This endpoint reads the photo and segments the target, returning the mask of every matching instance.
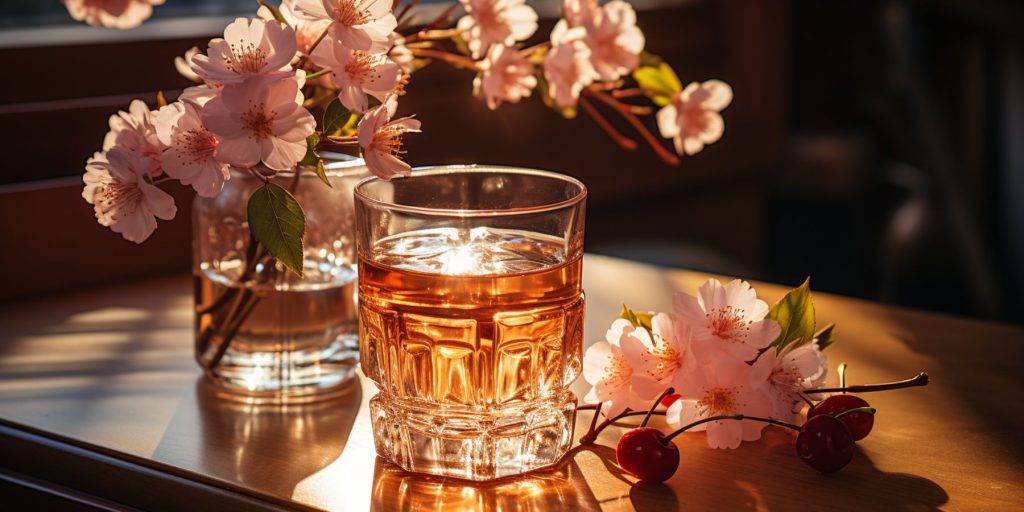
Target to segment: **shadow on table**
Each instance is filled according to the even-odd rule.
[[[673,479],[674,487],[637,483],[631,488],[629,496],[635,510],[708,510],[725,508],[731,510],[788,510],[815,509],[816,505],[832,510],[936,511],[948,501],[948,495],[942,487],[927,478],[905,473],[888,473],[878,470],[864,453],[859,451],[850,465],[839,472],[826,475],[818,473],[800,462],[794,453],[792,436],[785,433],[774,432],[755,443],[746,443],[737,450],[711,450],[703,445],[703,436],[697,436],[681,447],[683,464]],[[703,471],[701,465],[711,463],[716,457],[722,464],[738,468],[727,472],[732,478],[721,478],[722,472]],[[703,459],[700,463],[686,464],[694,458]]]
[[[335,461],[344,450],[360,405],[362,391],[357,378],[348,391],[339,397],[309,404],[261,405],[243,403],[218,396],[218,392],[204,377],[196,381],[194,403],[182,402],[155,455],[159,460],[192,469],[260,493],[288,500],[298,483]]]
[[[554,467],[515,477],[510,477],[488,482],[474,482],[450,478],[433,477],[410,473],[378,457],[375,464],[371,510],[381,512],[395,510],[444,511],[499,511],[540,512],[560,510],[599,510],[600,506],[581,474],[578,465],[569,457]]]

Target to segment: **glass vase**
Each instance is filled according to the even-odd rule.
[[[330,162],[325,173],[332,186],[325,185],[312,169],[277,173],[270,181],[292,192],[305,212],[303,278],[276,261],[250,236],[247,219],[247,200],[263,182],[249,172],[233,170],[221,193],[212,198],[196,197],[193,208],[193,266],[195,306],[195,357],[209,379],[227,395],[258,403],[311,401],[341,393],[354,378],[358,359],[358,325],[356,313],[356,283],[353,187],[369,174],[361,159]]]
[[[571,446],[577,400],[569,386],[581,372],[584,302],[581,284],[585,187],[575,179],[550,172],[498,167],[471,166],[422,169],[407,177],[390,180],[368,179],[356,186],[357,243],[359,255],[359,305],[362,372],[376,383],[380,392],[369,401],[377,454],[406,470],[473,480],[492,480],[556,464]]]

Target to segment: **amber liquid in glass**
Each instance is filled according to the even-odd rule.
[[[561,240],[529,232],[483,228],[468,230],[441,228],[403,234],[378,241],[370,259],[360,260],[360,347],[363,370],[382,390],[371,404],[378,450],[406,469],[480,480],[521,473],[557,462],[571,442],[576,397],[566,388],[580,374],[584,302],[581,287],[581,258],[566,260]]]

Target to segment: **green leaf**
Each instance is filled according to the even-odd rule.
[[[648,330],[652,330],[652,315],[647,313],[637,312],[628,308],[624,303],[619,314],[620,318],[626,319],[635,327],[643,328]]]
[[[316,164],[315,171],[317,175],[329,188],[333,188],[333,186],[327,177],[325,167],[322,159],[318,159]]]
[[[814,338],[815,320],[815,314],[809,286],[810,278],[808,277],[803,284],[787,293],[782,299],[771,307],[767,317],[777,321],[781,327],[781,332],[779,336],[770,346],[775,346],[779,352],[788,345],[799,340],[801,344],[809,342]]]
[[[655,54],[644,51],[640,53],[639,64],[640,67],[653,66],[657,66],[663,62],[663,59],[659,56]]]
[[[315,149],[319,143],[320,138],[315,132],[306,138],[307,146],[307,150],[302,160],[300,160],[299,165],[304,166],[314,166],[320,158]]]
[[[299,163],[300,166],[309,167],[313,168],[320,179],[329,187],[333,188],[332,184],[327,177],[322,158],[316,153],[316,148],[320,141],[320,137],[315,133],[307,137],[307,151],[303,158]]]
[[[820,350],[823,350],[829,346],[836,342],[834,331],[835,324],[834,323],[827,326],[815,335],[816,342]]]
[[[296,200],[287,190],[271,183],[267,183],[255,191],[249,199],[247,210],[249,229],[258,242],[264,245],[270,253],[282,263],[301,277],[303,273],[303,238],[305,227],[305,218],[303,210]]]
[[[336,135],[339,130],[347,124],[353,113],[343,106],[341,104],[339,100],[335,99],[326,107],[322,122],[324,136]]]
[[[678,77],[669,65],[663,61],[655,65],[643,66],[639,67],[633,72],[633,76],[640,87],[651,100],[660,107],[670,103],[674,95],[682,90],[682,85]]]

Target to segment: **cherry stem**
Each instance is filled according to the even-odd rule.
[[[661,439],[661,443],[667,446],[674,437],[692,428],[708,422],[724,420],[749,420],[758,421],[788,428],[798,432],[802,430],[799,426],[789,423],[769,418],[750,416],[739,414],[733,415],[724,415],[707,417],[684,426]]]
[[[929,382],[929,377],[926,372],[922,372],[915,377],[901,381],[881,384],[847,386],[849,387],[809,389],[802,392],[807,393],[830,393],[845,392],[858,393],[882,391],[919,386],[926,386]]]
[[[599,402],[595,407],[593,417],[590,426],[588,430],[588,434],[594,432],[598,417],[600,416],[600,413],[603,406],[603,402]]]
[[[855,413],[864,413],[875,414],[877,409],[871,407],[864,406],[866,407],[860,407],[854,408],[847,410],[833,416],[838,419],[848,414]]]
[[[646,427],[649,421],[655,410],[665,397],[675,392],[673,387],[669,387],[662,392],[655,400],[652,404],[648,411],[646,415],[640,424],[640,427]]]
[[[604,429],[625,417],[647,414],[647,411],[634,411],[626,409],[627,410],[612,418],[607,419],[594,429],[593,428],[580,438],[579,443],[582,445],[592,444],[596,439],[596,438]],[[659,411],[652,413],[655,415],[665,415],[665,411]],[[595,418],[599,413],[595,412]]]
[[[839,385],[841,387],[846,387],[846,375],[847,365],[845,362],[838,365]]]

